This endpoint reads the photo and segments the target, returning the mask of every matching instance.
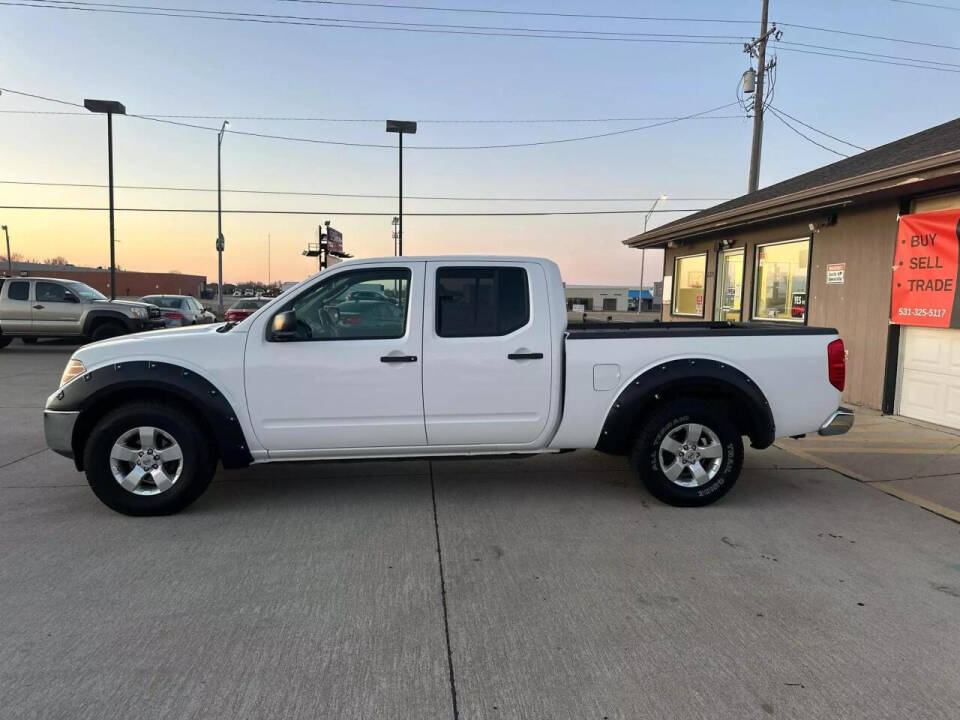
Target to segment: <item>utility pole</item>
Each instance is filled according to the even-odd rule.
[[[221,176],[221,147],[225,132],[230,125],[229,121],[225,120],[222,124],[221,128],[218,134],[217,155],[217,209],[218,233],[215,245],[218,256],[218,304],[219,312],[222,318],[224,312],[223,295],[223,287],[222,256],[226,245],[222,231],[222,199]]]
[[[766,47],[769,37],[777,34],[778,30],[775,25],[768,30],[768,12],[769,0],[762,0],[762,9],[760,29],[760,36],[744,47],[744,51],[748,53],[751,57],[756,56],[758,60],[757,75],[753,107],[754,118],[748,187],[748,192],[754,192],[758,189],[760,164],[762,148],[764,101],[766,67]]]
[[[8,227],[7,225],[3,225],[2,228],[5,234],[6,238],[6,248],[7,256],[8,272],[8,276],[12,278],[13,277],[12,260]]]

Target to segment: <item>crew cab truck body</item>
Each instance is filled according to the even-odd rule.
[[[48,399],[44,419],[48,444],[84,470],[95,493],[111,508],[129,514],[165,514],[185,507],[204,491],[219,461],[226,469],[270,461],[551,453],[585,448],[630,455],[644,484],[660,499],[676,505],[704,505],[723,496],[735,482],[743,461],[743,436],[762,449],[779,436],[846,432],[853,416],[839,406],[844,370],[843,346],[834,330],[799,326],[710,323],[567,327],[563,282],[556,264],[539,258],[462,257],[369,259],[342,263],[292,288],[241,322],[167,330],[103,341],[80,349],[70,358],[60,388]]]
[[[32,277],[13,277],[0,280],[0,349],[17,337],[30,344],[40,338],[71,338],[97,341],[125,334],[164,327],[158,308],[148,303],[108,299],[96,290],[81,282],[54,278]]]

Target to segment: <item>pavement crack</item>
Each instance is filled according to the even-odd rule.
[[[4,464],[0,465],[0,469],[6,468],[31,457],[38,455],[47,451],[48,448],[44,448],[34,452]]]
[[[443,619],[448,665],[448,669],[454,720],[459,720],[459,714],[455,678],[450,639],[448,610],[443,561],[438,517],[436,491],[432,461],[428,461],[436,544],[439,572]]]

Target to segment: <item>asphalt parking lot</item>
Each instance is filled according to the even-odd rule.
[[[180,516],[136,519],[115,514],[97,501],[71,463],[45,449],[39,408],[56,383],[72,347],[14,342],[0,354],[0,718],[490,718],[957,718],[960,699],[960,525],[776,448],[749,456],[739,487],[713,508],[675,509],[660,504],[637,486],[626,461],[590,452],[523,460],[292,464],[220,473],[205,496]]]

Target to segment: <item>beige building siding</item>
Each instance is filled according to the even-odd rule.
[[[813,234],[808,300],[808,324],[836,327],[843,338],[848,352],[847,382],[843,400],[877,409],[881,406],[885,365],[889,309],[891,268],[897,229],[898,201],[890,200],[880,204],[839,210],[837,224]],[[666,249],[664,274],[672,276],[675,257],[708,252],[704,293],[705,319],[712,321],[716,294],[716,270],[720,240],[732,241],[731,248],[744,248],[743,321],[752,320],[754,264],[757,244],[810,238],[809,217],[800,221],[766,224],[761,228],[714,236],[710,239]],[[826,264],[846,263],[845,283],[841,285],[826,285]],[[672,300],[665,297],[662,312],[663,321],[691,321],[699,318],[671,316]]]

